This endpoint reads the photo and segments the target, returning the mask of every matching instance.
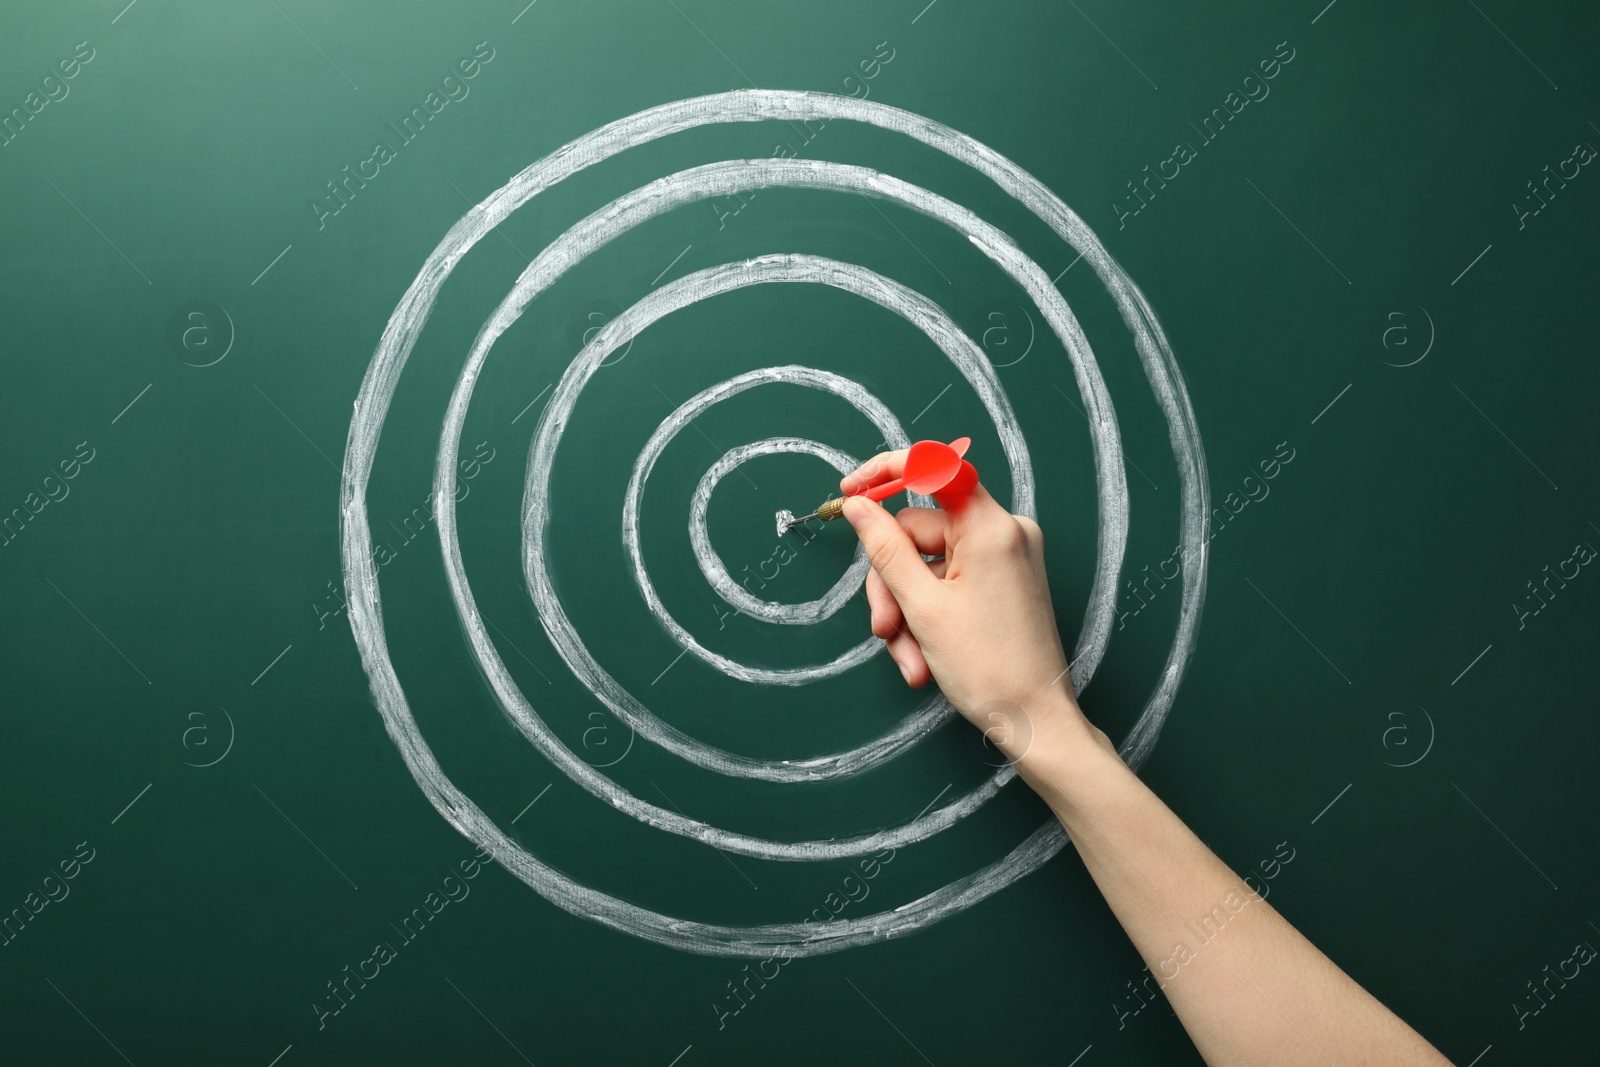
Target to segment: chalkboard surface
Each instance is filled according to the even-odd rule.
[[[1600,511],[1593,316],[1597,219],[1595,12],[1564,5],[1015,3],[409,2],[101,0],[12,6],[0,35],[0,172],[5,236],[0,410],[0,589],[6,609],[0,963],[7,1061],[93,1063],[1198,1063],[1198,1056],[1047,812],[973,730],[905,686],[868,639],[854,538],[842,525],[779,539],[774,513],[815,507],[846,465],[902,438],[973,436],[971,457],[996,495],[1042,522],[1063,634],[1079,650],[1084,706],[1200,835],[1340,964],[1460,1064],[1586,1062],[1600,980],[1583,975],[1598,943],[1593,683]]]

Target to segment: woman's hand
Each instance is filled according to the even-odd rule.
[[[1047,584],[1040,527],[1030,519],[1009,514],[979,485],[962,500],[938,499],[944,509],[906,508],[894,515],[864,497],[850,496],[843,511],[863,543],[872,568],[865,581],[873,633],[887,642],[888,650],[908,684],[918,688],[935,679],[948,700],[1014,760],[1024,752],[1044,716],[1055,726],[1087,726],[1074,700]],[[902,475],[907,454],[904,450],[877,456],[840,481],[841,491],[851,495]],[[919,554],[944,556],[930,565]]]
[[[1086,722],[1074,698],[1048,592],[1039,526],[1009,514],[979,485],[966,499],[939,499],[945,510],[905,509],[892,516],[876,503],[851,496],[842,510],[863,542],[873,569],[865,580],[873,626],[912,687],[934,678],[951,702],[990,738],[1052,809],[1206,1062],[1217,1067],[1322,1067],[1333,1062],[1448,1067],[1448,1061],[1322,954],[1206,847],[1123,763],[1104,734]],[[901,475],[906,452],[877,456],[840,482],[847,495]],[[930,566],[918,553],[945,557]]]

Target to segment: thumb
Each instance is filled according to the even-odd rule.
[[[911,537],[896,519],[877,503],[862,496],[850,496],[844,502],[842,514],[851,524],[865,549],[868,560],[903,607],[920,602],[938,581],[921,558]]]

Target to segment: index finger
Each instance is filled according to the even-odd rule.
[[[853,495],[902,476],[907,458],[909,449],[899,450],[878,454],[841,479],[840,488],[845,495]]]

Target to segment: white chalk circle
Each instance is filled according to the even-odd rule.
[[[1203,452],[1190,403],[1169,346],[1146,299],[1077,215],[1036,179],[987,147],[938,123],[886,105],[816,93],[749,89],[662,105],[611,123],[572,142],[524,170],[459,220],[427,259],[384,330],[357,397],[347,444],[341,492],[341,547],[352,632],[386,729],[423,793],[448,822],[548,900],[574,914],[649,941],[689,951],[727,956],[811,956],[904,935],[973,905],[1041,866],[1065,845],[1066,835],[1052,819],[1000,860],[892,911],[823,923],[783,922],[757,926],[731,926],[671,917],[587,887],[529,854],[450,781],[420,734],[388,652],[365,498],[382,426],[399,377],[443,285],[460,259],[508,215],[544,189],[610,156],[675,132],[720,122],[848,120],[900,132],[977,170],[1042,220],[1086,260],[1116,303],[1168,425],[1181,487],[1180,547],[1185,562],[1177,631],[1157,688],[1119,750],[1136,769],[1152,750],[1187,665],[1204,596],[1207,552],[1203,532],[1208,503]],[[846,168],[854,177],[833,186],[902,202],[926,213],[926,205],[903,199],[905,184],[858,168]],[[726,172],[726,185],[748,189],[801,182],[795,172],[762,171],[767,161],[747,161]],[[1127,513],[1107,515],[1102,508],[1100,560],[1114,543],[1111,587],[1116,585]],[[1082,364],[1073,363],[1091,425],[1115,434],[1108,404],[1089,387]],[[558,276],[581,252],[547,249],[523,275],[538,282]],[[1016,248],[1002,236],[996,244],[971,229],[968,236],[994,260]],[[462,579],[458,544],[447,540],[440,522],[447,572]],[[458,442],[463,414],[452,401],[444,437]],[[1097,485],[1105,498],[1110,456],[1096,455]],[[463,616],[472,643],[489,643],[480,621]],[[482,361],[469,360],[456,396],[475,379]],[[440,509],[453,515],[451,494],[439,494]],[[436,467],[435,488],[454,479]],[[484,335],[505,327],[491,319]],[[1086,615],[1085,633],[1101,620]],[[1068,323],[1050,322],[1059,335]],[[1099,606],[1091,589],[1090,613]]]
[[[1014,487],[1013,509],[1033,518],[1033,474],[1021,428],[981,349],[932,301],[866,268],[816,256],[773,255],[701,270],[656,290],[618,318],[623,326],[602,328],[568,368],[546,408],[531,451],[524,524],[526,573],[542,622],[573,671],[623,719],[653,741],[652,729],[662,734],[664,747],[672,748],[670,734],[650,722],[651,714],[635,702],[609,700],[620,689],[594,658],[581,650],[581,641],[567,620],[543,567],[549,477],[555,446],[580,391],[620,339],[635,337],[662,316],[693,302],[755,284],[807,283],[828,285],[863,297],[903,316],[932,339],[973,387],[993,421],[1009,461]],[[707,650],[671,617],[649,579],[639,544],[639,507],[643,486],[665,447],[681,429],[718,401],[763,383],[804,385],[834,393],[865,413],[892,448],[906,448],[910,441],[891,413],[864,388],[838,375],[802,367],[779,367],[752,371],[700,392],[663,420],[636,460],[625,497],[622,536],[633,566],[634,577],[649,610],[683,648],[730,677],[757,684],[801,685],[836,675],[878,653],[883,642],[872,637],[830,662],[815,667],[774,670],[749,667]],[[830,616],[859,588],[859,580],[851,587],[836,586],[832,597],[794,609],[779,605],[777,614],[792,622]],[[711,583],[728,603],[765,614],[768,610],[724,574],[725,584]],[[691,517],[692,547],[703,572],[720,565],[703,534],[697,536]],[[659,210],[671,201],[657,193],[653,184],[638,192],[639,201]],[[868,764],[858,761],[838,764],[838,773],[856,773]],[[810,759],[811,777],[823,777],[827,763]],[[739,765],[723,767],[701,763],[711,769],[740,774]],[[912,504],[930,505],[926,497],[913,497]],[[493,342],[487,329],[477,343]],[[519,298],[515,289],[506,304]]]
[[[746,616],[779,625],[808,625],[830,617],[843,607],[861,586],[869,566],[863,547],[858,542],[852,563],[823,597],[796,604],[764,600],[750,593],[741,583],[735,582],[711,542],[708,527],[709,502],[718,485],[729,474],[752,459],[769,455],[808,455],[826,462],[841,474],[849,474],[861,461],[838,449],[810,439],[791,437],[777,437],[730,448],[711,465],[697,484],[690,503],[689,538],[694,557],[706,581],[727,604]],[[886,443],[893,443],[887,432],[880,426]],[[799,547],[805,547],[804,534],[794,535],[801,540]],[[772,580],[758,571],[757,579]]]
[[[634,579],[651,614],[667,629],[680,646],[730,677],[756,684],[799,685],[844,672],[868,659],[882,648],[883,641],[870,637],[826,664],[806,668],[766,669],[744,665],[708,650],[672,617],[653,586],[644,563],[639,535],[640,507],[645,484],[658,458],[680,430],[714,404],[759,385],[778,383],[809,386],[835,394],[861,411],[896,449],[910,444],[894,415],[860,385],[835,374],[804,367],[786,367],[751,371],[701,391],[674,410],[653,433],[635,463],[623,501],[622,539],[632,561]],[[838,461],[833,464],[846,474],[857,465],[842,453],[811,442],[800,442],[798,446],[768,442],[761,448],[736,448],[723,455],[705,474],[691,499],[690,540],[696,561],[722,599],[746,613],[775,622],[812,622],[832,614],[856,593],[868,565],[858,546],[857,559],[826,597],[800,606],[760,601],[734,583],[711,548],[705,519],[711,490],[724,474],[755,455],[798,450]],[[571,640],[578,640],[576,632],[567,626]],[[568,661],[575,671],[582,668]]]
[[[884,735],[845,751],[802,759],[760,760],[714,748],[663,722],[620,684],[591,654],[567,616],[544,565],[550,484],[556,446],[584,385],[619,345],[629,343],[663,316],[704,299],[750,285],[790,283],[826,284],[859,294],[899,312],[935,339],[986,399],[1010,458],[1018,512],[1033,516],[1032,477],[1021,432],[997,384],[983,377],[987,363],[981,352],[930,300],[864,268],[814,256],[776,255],[710,268],[664,284],[602,328],[566,369],[548,401],[532,443],[524,501],[525,577],[545,632],[577,678],[638,735],[700,767],[731,775],[778,782],[806,782],[853,775],[907,750],[953,716],[954,710],[941,694],[930,698]],[[818,841],[776,842],[715,827],[636,797],[599,774],[566,747],[531,706],[485,635],[472,645],[486,676],[512,723],[542,753],[590,793],[649,825],[705,842],[725,851],[769,859],[806,860],[848,857],[913,843],[943,830],[981,806],[1015,775],[1007,766],[971,792],[892,830]],[[703,391],[664,420],[636,462],[624,505],[623,532],[633,557],[635,577],[656,619],[688,641],[693,639],[673,621],[651,586],[638,550],[638,503],[650,469],[675,430],[717,402],[762,384],[778,382],[833,391],[867,413],[895,443],[904,443],[905,434],[891,414],[858,384],[826,371],[790,366],[750,371]],[[453,494],[460,422],[470,402],[470,386],[497,335],[498,315],[480,334],[447,411],[436,474],[436,491]],[[443,504],[436,517],[450,587],[469,637],[485,628],[460,559],[454,508]],[[760,671],[716,657],[718,668],[744,680],[768,681]],[[608,206],[575,227],[546,251],[562,252],[563,243],[593,220],[614,218]],[[832,664],[793,672],[806,682],[833,672]],[[874,653],[882,643],[872,638],[846,657]],[[659,205],[667,201],[650,194],[639,201]]]

